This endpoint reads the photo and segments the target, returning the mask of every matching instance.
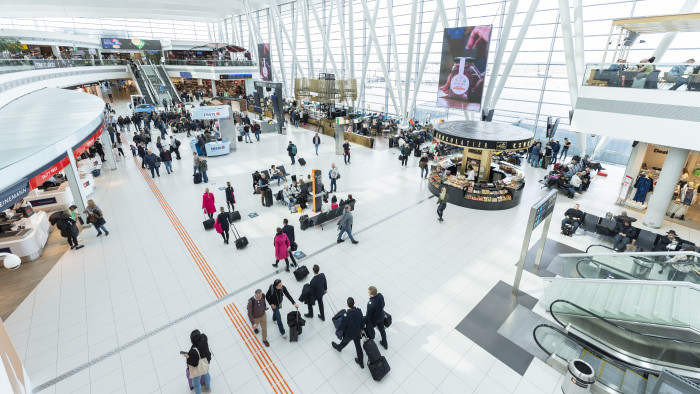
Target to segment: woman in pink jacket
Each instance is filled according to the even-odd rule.
[[[286,234],[282,232],[282,228],[277,228],[277,233],[274,239],[275,254],[276,260],[275,264],[273,264],[273,267],[277,267],[280,260],[284,259],[286,263],[286,271],[289,272],[289,262],[288,258],[289,254],[290,242]]]
[[[210,219],[212,219],[213,215],[216,211],[214,194],[210,193],[208,188],[206,188],[203,195],[202,210],[203,208],[204,213],[208,214]]]

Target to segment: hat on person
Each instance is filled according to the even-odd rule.
[[[675,231],[674,230],[670,230],[666,233],[669,234],[673,234],[674,236],[677,235]]]

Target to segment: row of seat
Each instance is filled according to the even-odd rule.
[[[300,219],[300,226],[302,230],[304,230],[309,227],[316,226],[320,226],[323,230],[323,223],[342,216],[346,204],[343,200],[338,207],[327,212],[322,212],[316,216],[310,217],[306,217],[302,216]],[[351,201],[349,204],[351,208],[351,211],[354,210],[355,201]]]

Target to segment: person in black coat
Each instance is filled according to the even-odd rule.
[[[353,297],[348,297],[347,302],[348,310],[341,323],[339,328],[343,333],[343,338],[340,344],[332,342],[332,347],[339,352],[352,340],[355,344],[357,355],[355,362],[359,364],[361,368],[364,368],[362,347],[361,349],[360,340],[361,336],[364,332],[364,319],[361,310],[355,307],[355,303]]]
[[[319,308],[319,313],[318,317],[323,321],[325,321],[324,307],[322,298],[327,292],[327,282],[325,276],[325,274],[319,273],[320,269],[318,265],[314,265],[312,269],[314,276],[309,283],[310,289],[310,295],[308,305],[308,314],[303,315],[308,318],[313,318],[313,308],[314,302],[318,302]]]
[[[188,353],[183,355],[186,359],[187,366],[197,367],[200,363],[200,359],[205,358],[210,364],[212,356],[208,346],[208,339],[206,335],[201,333],[198,329],[191,332],[190,338],[192,345]],[[207,392],[211,391],[211,380],[210,373],[208,372],[203,375],[204,379],[204,391]],[[193,385],[196,393],[200,394],[202,390],[201,383],[201,379],[198,377],[191,379]]]
[[[71,249],[80,249],[84,247],[84,245],[79,245],[77,238],[79,231],[75,220],[73,220],[71,216],[67,214],[63,214],[56,223],[56,226],[59,230],[62,237],[66,238],[68,243],[71,247]]]
[[[377,327],[381,335],[382,339],[379,343],[386,349],[388,349],[388,345],[386,337],[386,333],[384,325],[384,316],[385,318],[384,310],[385,302],[382,294],[378,292],[376,286],[370,286],[368,289],[368,294],[370,298],[367,305],[366,316],[365,315],[366,334],[369,339],[375,339],[375,334],[374,327]]]
[[[292,265],[296,267],[298,265],[294,257],[294,251],[298,248],[295,242],[294,227],[288,224],[288,220],[285,218],[283,222],[282,232],[286,234],[290,242],[290,251],[289,255],[292,261]]]
[[[568,209],[565,213],[565,217],[561,223],[561,232],[563,233],[566,224],[570,224],[573,226],[573,230],[571,234],[573,235],[581,224],[584,216],[583,212],[579,208],[579,204],[574,204],[573,207]]]
[[[295,308],[298,308],[298,304],[294,300],[289,293],[286,287],[282,283],[281,279],[276,279],[269,288],[265,296],[268,303],[272,309],[273,321],[276,321],[283,338],[286,338],[286,335],[283,322],[282,321],[280,311],[284,297],[285,297],[293,304]]]
[[[653,251],[680,251],[681,247],[683,241],[677,236],[675,230],[669,230],[665,236],[660,237],[659,242],[653,247]]]
[[[221,234],[225,244],[229,244],[229,238],[230,218],[229,213],[225,211],[224,206],[220,207],[220,212],[217,216],[217,220],[220,225],[222,230]]]
[[[636,233],[635,229],[631,225],[631,220],[628,218],[624,218],[622,223],[617,223],[615,227],[615,234],[613,240],[614,241],[613,246],[613,250],[620,252],[625,250],[626,245],[630,243]]]
[[[146,155],[146,150],[145,145],[140,137],[138,142],[137,149],[138,155],[142,160],[142,168],[146,168],[146,164],[144,160],[144,159]]]
[[[227,205],[229,209],[229,211],[235,211],[235,203],[234,188],[232,187],[230,182],[227,182],[227,186],[225,189],[225,193]]]

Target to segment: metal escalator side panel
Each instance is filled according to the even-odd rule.
[[[616,390],[620,390],[623,384],[625,374],[625,370],[611,363],[603,362],[600,372],[597,379],[598,381],[608,387],[612,388]]]

